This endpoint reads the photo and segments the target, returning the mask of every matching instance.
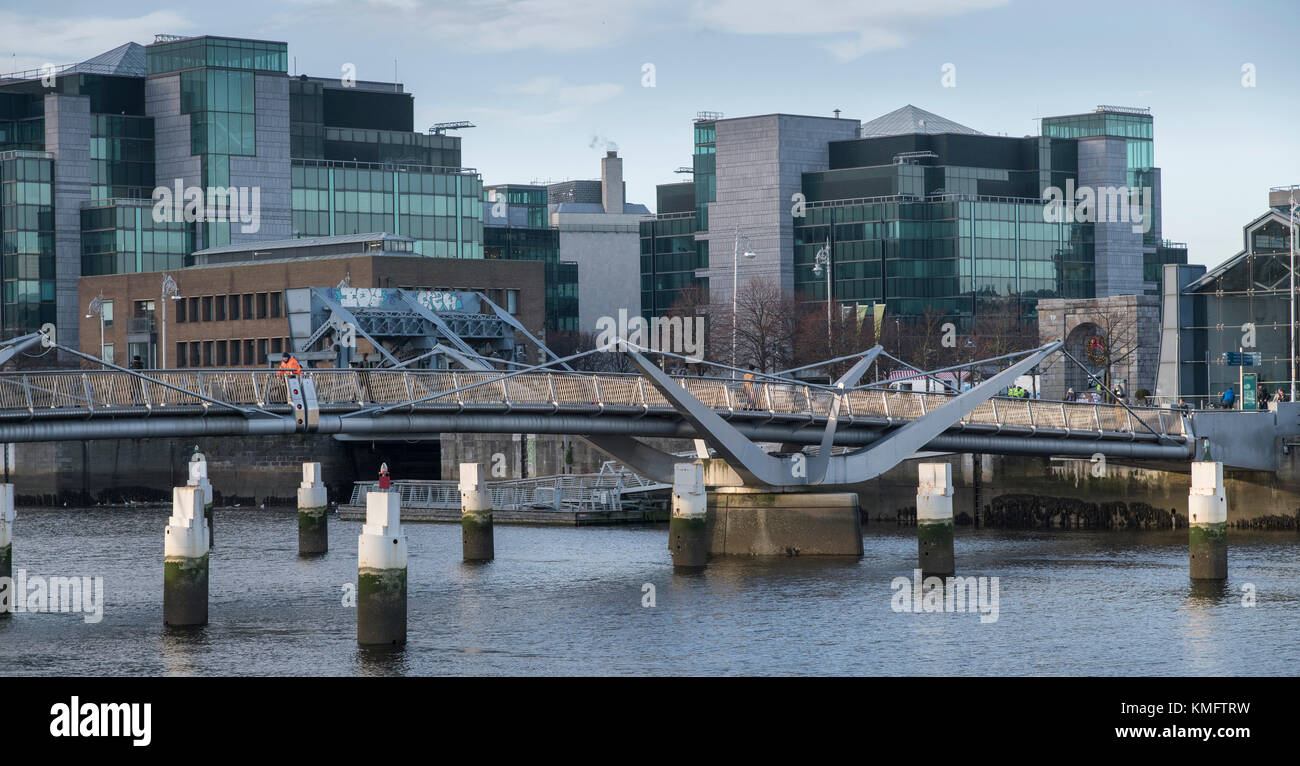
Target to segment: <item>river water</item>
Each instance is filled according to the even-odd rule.
[[[409,644],[400,651],[362,650],[355,643],[356,609],[344,606],[344,586],[355,582],[358,523],[330,518],[331,553],[316,559],[299,559],[293,511],[218,510],[211,566],[210,625],[199,630],[169,631],[162,626],[162,549],[167,510],[20,510],[15,530],[14,567],[31,576],[102,576],[105,600],[101,622],[89,623],[77,613],[21,613],[0,619],[0,675],[553,675],[557,674],[1294,675],[1299,671],[1290,648],[1300,631],[1300,535],[1283,532],[1230,532],[1229,579],[1222,588],[1197,589],[1188,581],[1187,531],[1145,532],[957,530],[958,574],[998,578],[996,621],[975,612],[896,612],[912,595],[896,598],[895,577],[912,578],[916,557],[915,530],[887,525],[867,525],[863,559],[716,559],[702,575],[674,575],[662,526],[593,528],[496,526],[496,561],[485,565],[463,565],[459,524],[409,524]]]

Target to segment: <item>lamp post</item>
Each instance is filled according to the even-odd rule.
[[[740,255],[742,239],[738,223],[735,233],[733,251],[733,318],[732,351],[731,356],[732,378],[735,378],[737,339],[737,316],[738,308],[737,304],[738,286],[738,260]],[[749,259],[756,258],[756,253],[746,249],[743,256]]]
[[[99,355],[100,359],[105,361],[105,345],[103,307],[104,302],[102,291],[91,301],[88,307],[88,312],[85,316],[89,318],[97,314],[99,319],[100,341],[100,351]]]
[[[180,300],[178,285],[169,274],[165,274],[162,284],[161,293],[161,314],[159,352],[159,369],[167,369],[166,354],[167,347],[166,340],[166,320],[167,316],[166,307],[169,299]]]
[[[1289,348],[1290,388],[1290,396],[1289,401],[1294,402],[1297,394],[1295,325],[1296,320],[1295,305],[1296,288],[1295,281],[1296,236],[1297,230],[1296,221],[1297,205],[1295,193],[1296,187],[1292,186],[1290,192],[1290,214],[1289,219],[1290,287],[1289,320],[1290,332]]]
[[[826,274],[827,298],[827,327],[828,353],[832,348],[832,265],[829,238],[825,245],[816,252],[813,274],[820,276],[824,267]]]

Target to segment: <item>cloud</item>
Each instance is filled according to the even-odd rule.
[[[497,92],[505,95],[531,97],[553,100],[561,106],[570,107],[589,106],[613,99],[623,91],[623,87],[614,83],[604,82],[576,85],[567,83],[556,77],[539,76],[524,82],[497,88]]]
[[[855,59],[869,52],[899,48],[907,43],[907,30],[962,14],[1006,5],[1010,0],[875,0],[869,3],[858,0],[803,0],[797,3],[786,0],[698,0],[691,9],[690,19],[698,28],[734,35],[821,37],[820,45],[842,62]]]
[[[0,11],[0,46],[17,54],[15,59],[1,63],[0,67],[7,69],[11,64],[20,70],[40,68],[45,63],[62,64],[77,63],[131,41],[148,45],[157,33],[183,33],[192,31],[194,24],[183,14],[169,10],[159,10],[141,16],[117,18],[48,13],[43,14]]]
[[[462,0],[458,2],[443,0],[296,0],[294,4],[305,9],[302,13],[281,13],[275,21],[283,26],[300,26],[304,23],[323,24],[369,25],[391,36],[395,30],[427,40],[432,39],[461,49],[487,53],[520,50],[572,51],[604,47],[614,44],[638,28],[638,21],[651,10],[647,4],[633,0]]]

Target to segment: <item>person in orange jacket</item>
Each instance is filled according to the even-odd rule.
[[[298,376],[302,375],[302,368],[298,361],[288,352],[282,353],[282,360],[279,367],[278,375],[283,377]]]

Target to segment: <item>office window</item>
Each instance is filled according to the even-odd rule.
[[[195,322],[200,322],[200,299],[196,297],[188,299],[189,305],[189,313],[190,321]]]
[[[512,289],[506,291],[506,310],[513,315],[519,312],[518,303],[519,291]]]
[[[203,366],[213,366],[213,357],[214,345],[213,341],[204,341],[202,347]]]
[[[107,300],[102,302],[101,307],[101,312],[104,328],[112,327],[114,316],[114,305],[112,300]],[[112,361],[110,357],[106,361]]]
[[[202,303],[202,321],[207,322],[213,321],[213,298],[210,296],[206,296],[201,299]]]
[[[273,355],[281,354],[283,351],[282,338],[273,338],[270,342],[270,350]]]
[[[233,367],[241,365],[241,355],[242,341],[238,340],[231,340],[229,343],[229,365]]]
[[[268,315],[268,297],[267,293],[256,293],[257,307],[257,313],[256,315],[258,319],[265,319]]]
[[[240,295],[231,295],[229,298],[229,318],[232,320],[236,320],[240,319]]]
[[[189,365],[192,367],[199,367],[201,362],[200,353],[200,342],[189,342]]]
[[[258,362],[255,356],[255,350],[254,341],[251,339],[247,339],[243,341],[243,365],[257,365]]]
[[[187,303],[184,299],[173,301],[176,313],[176,321],[179,323],[185,323],[187,320]]]
[[[183,368],[188,366],[188,344],[184,342],[177,342],[175,358],[177,367]]]
[[[215,341],[214,358],[215,365],[222,368],[228,364],[227,353],[227,342],[224,340]]]
[[[242,314],[244,319],[252,319],[255,317],[253,305],[254,297],[252,294],[243,294],[243,310]]]
[[[260,366],[266,365],[268,361],[268,343],[267,339],[257,339],[257,348],[256,363]]]
[[[102,346],[102,359],[109,363],[115,363],[114,354],[114,344],[109,343]]]
[[[214,299],[214,321],[226,321],[226,311],[227,301],[226,296],[216,296]]]

